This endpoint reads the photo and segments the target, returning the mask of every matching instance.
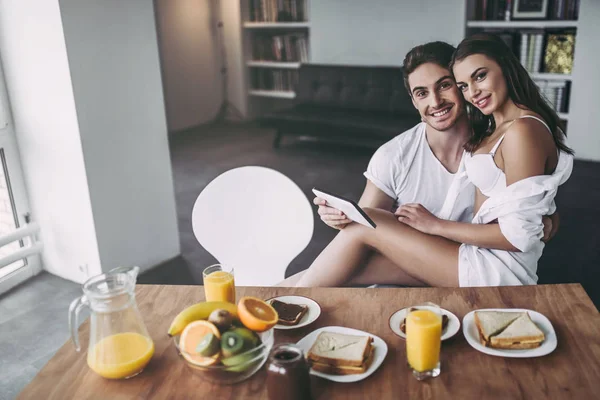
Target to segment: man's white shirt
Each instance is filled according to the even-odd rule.
[[[379,189],[395,200],[394,209],[403,204],[412,203],[420,203],[435,215],[441,218],[470,223],[473,217],[474,186],[470,184],[450,196],[457,197],[449,200],[454,202],[448,215],[440,215],[447,198],[450,187],[461,171],[454,173],[449,172],[434,155],[427,141],[425,123],[420,123],[413,128],[397,136],[380,147],[372,157],[364,176],[372,182]]]

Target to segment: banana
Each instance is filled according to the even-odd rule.
[[[198,320],[206,320],[215,309],[224,309],[231,313],[234,318],[238,320],[237,307],[234,303],[215,301],[210,302],[201,302],[188,307],[179,313],[172,322],[168,330],[168,336],[174,336],[180,334],[188,323]]]

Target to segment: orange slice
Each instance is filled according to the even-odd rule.
[[[196,347],[207,333],[213,333],[219,340],[221,336],[217,327],[210,322],[203,320],[198,320],[188,324],[183,331],[180,337],[179,346],[180,347],[182,356],[188,361],[193,364],[201,366],[209,366],[214,364],[219,360],[220,352],[211,357],[206,357],[196,353]]]
[[[275,309],[271,305],[260,299],[252,297],[244,297],[239,300],[238,307],[238,315],[240,320],[246,328],[256,332],[263,332],[271,328],[277,324],[278,320],[278,315]]]

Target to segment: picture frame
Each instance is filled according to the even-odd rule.
[[[547,17],[548,7],[548,0],[514,0],[513,8],[513,12],[512,19],[544,19]]]

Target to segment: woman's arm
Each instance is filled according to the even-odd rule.
[[[500,227],[497,223],[483,224],[464,223],[444,220],[440,220],[437,236],[442,236],[457,242],[473,245],[484,248],[505,250],[515,252],[521,251],[512,245],[501,232]]]
[[[521,119],[513,124],[505,136],[504,142],[500,148],[500,164],[505,172],[507,185],[531,177],[545,174],[550,156],[556,149],[552,137],[543,125],[537,121],[529,119]],[[441,236],[457,242],[474,245],[479,247],[512,251],[519,251],[501,232],[499,224],[474,224],[440,220],[419,204],[408,204],[400,207],[396,212],[399,221],[407,224],[420,231],[434,235]]]
[[[439,219],[420,204],[406,204],[399,207],[395,213],[398,217],[398,220],[422,232],[437,236],[441,236],[456,242],[474,245],[479,247],[512,251],[519,251],[506,238],[502,233],[498,224],[494,223],[490,224],[476,224],[457,222]]]

